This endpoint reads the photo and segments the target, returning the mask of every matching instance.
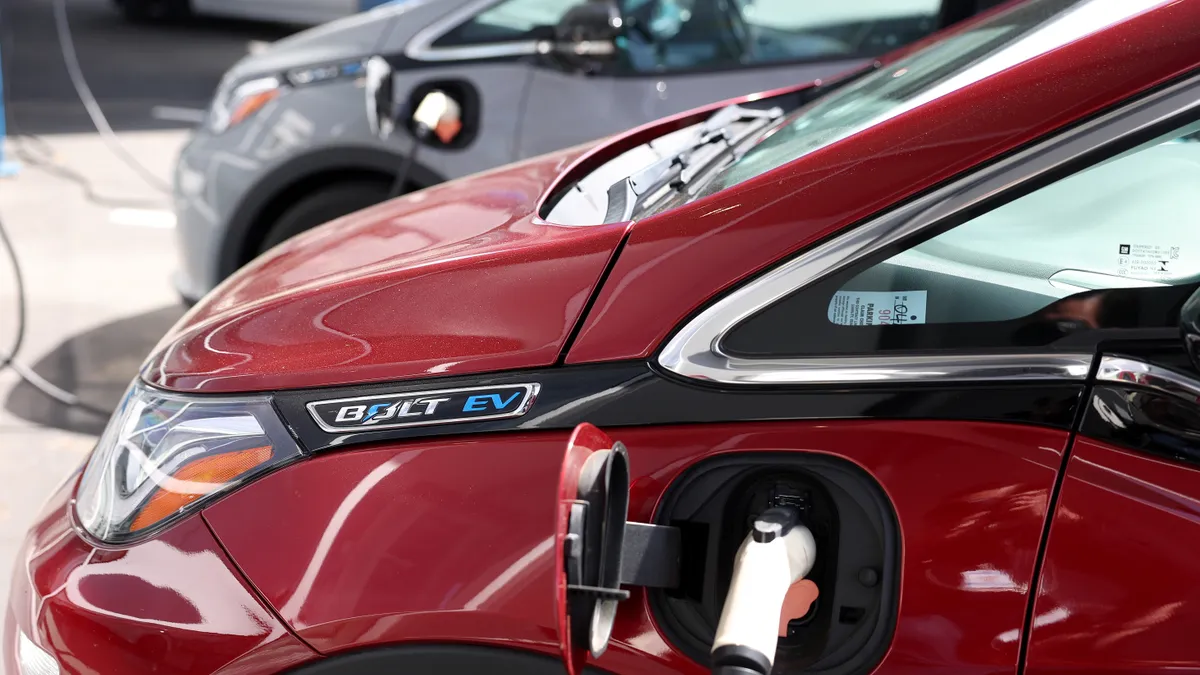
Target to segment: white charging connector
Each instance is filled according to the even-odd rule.
[[[737,552],[732,579],[713,644],[713,672],[725,675],[768,675],[773,665],[783,604],[789,589],[811,571],[816,557],[816,542],[810,530],[797,522],[797,512],[790,508],[771,508],[758,517],[752,530]]]
[[[442,125],[448,123],[457,123],[461,116],[461,109],[458,103],[444,92],[436,90],[426,95],[422,100],[413,114],[413,119],[416,124],[424,127],[430,131],[436,131]]]

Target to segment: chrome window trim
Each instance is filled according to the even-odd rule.
[[[456,61],[534,55],[538,53],[538,42],[533,40],[516,42],[488,43],[455,47],[437,48],[433,47],[433,43],[451,30],[502,0],[479,0],[460,7],[432,23],[415,34],[404,48],[404,54],[409,58],[420,61],[435,62]]]
[[[720,343],[727,333],[750,317],[793,292],[809,286],[897,242],[917,234],[993,196],[1044,175],[1095,149],[1146,130],[1200,106],[1200,77],[1194,76],[1137,102],[1080,125],[901,206],[812,249],[766,273],[707,307],[675,333],[661,350],[657,360],[665,370],[690,379],[733,385],[770,384],[828,384],[870,381],[902,383],[907,382],[1066,380],[1085,380],[1091,354],[1073,353],[938,355],[878,355],[751,359],[735,357],[722,351]]]
[[[1103,355],[1096,376],[1096,381],[1124,385],[1132,385],[1183,400],[1193,404],[1200,403],[1200,381],[1174,370],[1132,358],[1113,355]]]

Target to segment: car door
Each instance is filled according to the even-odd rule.
[[[747,532],[746,518],[785,492],[809,500],[811,520],[839,542],[816,547],[838,555],[813,577],[823,592],[816,615],[795,627],[816,626],[827,642],[861,655],[871,648],[837,642],[835,628],[876,629],[869,617],[891,613],[877,673],[941,670],[959,672],[1141,672],[1196,664],[1196,650],[1182,637],[1195,622],[1189,571],[1197,509],[1194,459],[1200,388],[1178,342],[1181,307],[1200,285],[1200,192],[1199,80],[1194,78],[1152,93],[959,179],[804,252],[714,300],[682,325],[652,357],[662,374],[574,411],[629,448],[631,520],[680,530],[679,585],[647,592],[650,616],[628,622],[618,613],[612,642],[644,643],[643,624],[661,626],[666,642],[700,660],[730,575],[731,545]],[[866,472],[852,503],[867,513],[871,490],[884,495],[896,532],[895,597],[860,595],[871,580],[888,579],[887,566],[872,561],[842,569],[842,559],[876,552],[868,525],[821,518],[816,496],[835,493],[817,458]],[[781,641],[776,673],[826,667],[828,654]],[[840,503],[824,513],[854,513]]]
[[[1097,673],[1196,672],[1200,669],[1200,650],[1189,636],[1200,617],[1200,598],[1194,582],[1196,542],[1200,528],[1200,375],[1179,340],[1141,341],[1106,349],[1087,400],[1081,430],[1071,450],[1051,527],[1033,615],[1027,673],[1093,672]]]

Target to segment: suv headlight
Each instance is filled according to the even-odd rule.
[[[107,543],[126,543],[156,532],[218,496],[302,454],[266,396],[223,398],[185,396],[163,392],[135,381],[111,419],[85,468],[76,497],[75,510],[80,525],[96,538]]]
[[[278,77],[269,76],[236,83],[222,83],[214,99],[209,116],[209,128],[214,133],[219,134],[247,119],[282,93],[283,83]]]

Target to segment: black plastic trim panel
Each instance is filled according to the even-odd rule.
[[[887,386],[818,386],[781,388],[705,386],[663,374],[642,361],[615,364],[561,367],[389,384],[279,392],[275,399],[282,416],[304,448],[315,451],[356,444],[436,436],[511,431],[569,429],[585,421],[604,428],[651,425],[818,419],[938,419],[1023,423],[1069,430],[1083,391],[1083,383],[1013,383]],[[534,382],[540,384],[540,395],[526,414],[518,418],[403,429],[337,434],[324,431],[315,423],[304,405],[314,401],[467,386],[489,386]]]
[[[1200,401],[1190,400],[1149,387],[1108,381],[1098,383],[1092,391],[1083,414],[1080,434],[1099,441],[1167,460],[1200,466]],[[1106,354],[1134,359],[1200,381],[1200,376],[1178,338],[1169,339],[1130,341],[1113,341],[1102,346]]]
[[[374,649],[342,655],[335,655],[291,671],[292,675],[562,675],[564,668],[561,659],[517,650],[463,645],[424,645]],[[584,672],[589,675],[601,675],[604,671],[588,668]]]
[[[1183,401],[1177,398],[1134,388],[1097,385],[1093,391],[1081,430],[1083,436],[1157,457],[1200,467],[1200,405]]]

